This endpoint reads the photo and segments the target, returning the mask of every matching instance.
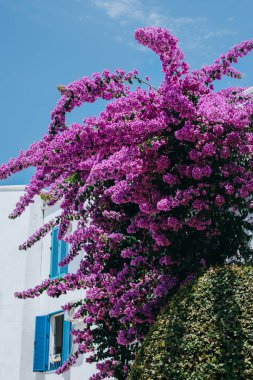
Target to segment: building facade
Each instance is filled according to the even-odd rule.
[[[42,225],[58,215],[59,211],[57,206],[47,207],[38,196],[22,216],[13,221],[7,218],[24,191],[24,186],[1,186],[0,191],[0,237],[2,250],[1,257],[2,268],[0,294],[0,380],[87,380],[95,371],[95,366],[86,363],[85,356],[81,357],[76,364],[69,372],[58,376],[53,371],[60,366],[70,353],[76,351],[71,339],[70,329],[82,328],[82,322],[73,323],[68,315],[64,314],[60,308],[64,304],[78,300],[84,297],[84,290],[76,290],[58,298],[51,298],[44,294],[34,299],[21,300],[14,298],[14,292],[23,290],[33,287],[49,277],[55,278],[68,272],[75,272],[78,267],[78,259],[73,261],[66,267],[58,268],[58,263],[67,253],[68,248],[66,243],[57,240],[57,227],[42,240],[38,242],[26,252],[18,250],[18,246],[23,242]]]

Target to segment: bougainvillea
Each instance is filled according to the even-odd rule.
[[[243,257],[246,261],[250,256],[249,243],[251,226],[248,216],[253,188],[253,127],[252,123],[253,97],[244,94],[242,88],[231,88],[214,92],[213,81],[227,75],[239,79],[240,73],[230,66],[253,49],[253,40],[243,42],[218,58],[212,65],[190,72],[175,38],[167,30],[152,27],[139,29],[135,33],[136,40],[159,55],[165,77],[158,89],[144,83],[136,70],[128,73],[118,68],[113,74],[108,70],[85,77],[66,86],[58,86],[61,97],[52,113],[48,132],[42,140],[31,145],[29,149],[0,167],[0,177],[5,178],[11,174],[31,166],[38,168],[10,217],[16,219],[44,188],[49,189],[45,196],[49,206],[60,201],[61,215],[37,231],[21,248],[26,249],[47,233],[55,224],[59,224],[59,239],[65,239],[70,245],[69,254],[60,265],[65,265],[81,253],[82,257],[79,270],[56,280],[47,280],[34,288],[15,294],[20,298],[34,297],[46,291],[52,298],[81,287],[86,290],[86,297],[75,313],[76,318],[83,318],[86,327],[73,333],[78,348],[57,372],[61,373],[74,363],[80,354],[90,352],[89,362],[97,362],[98,373],[92,376],[90,380],[98,380],[111,376],[124,380],[140,343],[176,285],[187,282],[197,271],[230,258]],[[66,125],[65,114],[86,102],[95,102],[99,97],[110,101],[98,117],[87,117],[83,122]],[[66,234],[72,220],[77,220],[77,227],[71,235]]]

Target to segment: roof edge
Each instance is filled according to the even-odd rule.
[[[0,191],[24,191],[26,186],[27,185],[2,185],[4,186],[0,186]]]

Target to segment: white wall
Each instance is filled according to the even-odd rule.
[[[82,357],[69,372],[62,375],[57,375],[53,372],[39,373],[33,373],[34,328],[36,315],[43,315],[60,310],[62,305],[68,302],[84,296],[83,291],[74,291],[57,299],[48,297],[45,293],[39,298],[24,300],[14,298],[14,292],[27,289],[36,285],[49,276],[50,268],[50,255],[51,235],[49,234],[27,251],[19,251],[18,246],[22,243],[38,228],[58,214],[60,209],[53,207],[44,209],[42,200],[37,196],[35,203],[31,204],[23,215],[14,221],[7,218],[24,191],[24,186],[0,186],[0,227],[1,261],[0,312],[0,380],[88,380],[95,370],[94,366],[86,363]],[[69,272],[75,272],[78,266],[78,260],[69,264]],[[80,324],[74,327],[81,328]]]
[[[91,375],[95,372],[95,366],[85,362],[85,357],[80,357],[75,366],[71,368],[69,372],[61,375],[50,372],[38,374],[33,379],[40,380],[88,380]],[[45,315],[60,310],[62,305],[77,299],[84,298],[84,290],[76,290],[58,298],[52,298],[47,296],[47,294],[43,294],[39,299],[39,315]],[[48,278],[50,270],[50,256],[51,236],[49,233],[43,240],[41,274],[41,280]],[[52,207],[47,207],[44,212],[44,223],[48,222],[59,214],[59,209],[56,205]],[[68,265],[68,272],[72,273],[76,272],[81,256],[79,256]],[[81,328],[83,324],[74,324],[72,328]]]
[[[34,375],[32,371],[33,365],[34,338],[35,318],[39,313],[39,298],[33,298],[35,299],[19,300],[23,307],[23,316],[22,331],[21,348],[20,365],[19,380],[28,379],[26,380],[34,379]],[[33,287],[39,283],[41,279],[42,257],[43,240],[36,243],[36,244],[26,251],[22,253],[26,258],[26,266],[25,281],[23,290]],[[31,236],[38,228],[42,226],[44,217],[43,212],[43,202],[38,196],[35,202],[30,206],[29,221],[28,236]]]
[[[24,303],[14,297],[14,292],[25,288],[26,284],[27,258],[26,254],[18,250],[19,244],[24,242],[28,236],[30,225],[30,219],[31,207],[25,213],[15,221],[8,219],[8,215],[13,209],[16,203],[22,195],[24,190],[24,186],[2,186],[0,189],[0,231],[1,253],[1,275],[0,300],[0,380],[20,380],[20,362],[22,350],[23,322]],[[28,365],[29,359],[25,358],[24,364]],[[38,208],[37,200],[32,208]]]

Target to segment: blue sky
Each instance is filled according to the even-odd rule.
[[[0,70],[0,98],[1,119],[0,162],[6,162],[10,158],[17,155],[21,149],[25,149],[33,142],[43,136],[47,129],[50,111],[54,107],[59,95],[56,89],[58,84],[66,84],[85,75],[108,68],[112,70],[118,67],[129,70],[137,67],[143,76],[149,75],[153,84],[158,85],[162,77],[159,61],[154,54],[136,43],[133,37],[134,30],[138,27],[154,25],[169,28],[180,40],[180,44],[188,61],[193,69],[211,62],[224,51],[243,40],[253,38],[253,27],[252,22],[253,4],[251,0],[131,0],[0,0],[0,47],[1,51]],[[217,88],[233,86],[253,86],[253,51],[248,57],[243,59],[237,67],[245,74],[242,80],[238,82],[227,79],[217,84]],[[68,117],[68,122],[80,121],[89,114],[96,114],[105,106],[101,100],[97,104],[83,106]],[[24,184],[28,182],[31,170],[16,175],[0,184]]]

